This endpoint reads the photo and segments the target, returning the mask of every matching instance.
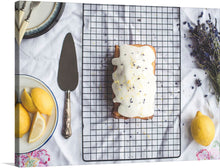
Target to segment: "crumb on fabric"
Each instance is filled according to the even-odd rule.
[[[200,79],[196,79],[195,82],[195,83],[199,88],[202,84]]]

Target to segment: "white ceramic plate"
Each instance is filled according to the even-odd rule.
[[[15,90],[18,96],[22,93],[23,89],[26,88],[28,92],[33,88],[36,87],[42,88],[43,89],[49,93],[53,100],[54,106],[51,116],[43,115],[45,118],[47,123],[45,132],[44,133],[42,137],[37,141],[32,143],[28,143],[28,138],[29,132],[25,134],[22,138],[15,138],[15,153],[27,153],[35,150],[41,147],[45,144],[46,144],[48,140],[52,137],[54,131],[55,131],[58,119],[58,108],[57,103],[55,97],[52,92],[47,85],[38,79],[34,77],[27,75],[16,75],[15,78]],[[30,113],[31,119],[33,116],[34,115]],[[18,98],[19,103],[20,101],[19,96]]]
[[[26,32],[25,33],[24,38],[29,38],[36,37],[45,33],[51,29],[58,21],[63,12],[65,4],[66,3],[52,2],[40,2],[40,4],[34,9],[33,9]],[[30,10],[30,5],[31,1],[27,1],[24,10],[25,13],[24,14],[23,20],[26,19]],[[20,1],[15,5],[17,9],[20,9],[22,7],[23,3],[23,1]]]

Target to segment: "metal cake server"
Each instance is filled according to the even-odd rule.
[[[66,138],[68,138],[72,135],[71,124],[71,116],[70,97],[70,92],[76,89],[76,88],[78,84],[78,74],[77,63],[75,47],[73,39],[71,33],[68,33],[65,37],[63,44],[59,63],[58,76],[58,84],[61,90],[65,91],[65,101],[63,119],[62,135]]]

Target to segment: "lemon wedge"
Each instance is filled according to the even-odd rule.
[[[23,104],[17,103],[15,107],[15,136],[18,138],[20,138],[29,131],[31,124],[31,119],[29,114],[26,110],[22,105]]]
[[[24,89],[21,95],[21,100],[22,104],[26,109],[28,111],[32,113],[38,112],[37,111],[37,110],[33,102],[31,97],[26,90],[27,89]]]
[[[29,136],[29,141],[27,142],[31,143],[35,142],[40,139],[44,132],[46,127],[46,122],[44,117],[38,112],[36,112],[34,116],[33,121],[31,127],[30,133]]]
[[[38,110],[40,113],[45,114],[49,116],[51,115],[53,107],[54,106],[53,101],[51,97],[44,89],[38,88],[36,87],[31,90],[31,97],[33,102],[35,106]]]

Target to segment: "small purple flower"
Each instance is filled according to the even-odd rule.
[[[210,55],[206,52],[204,52],[204,54],[208,59]]]
[[[203,22],[203,24],[201,24],[202,30],[205,30],[203,31],[207,30],[208,26],[207,28],[206,26]]]
[[[201,12],[201,14],[197,17],[199,18],[203,17],[203,12]]]
[[[188,28],[191,30],[193,30],[193,28],[189,22],[187,22]]]

